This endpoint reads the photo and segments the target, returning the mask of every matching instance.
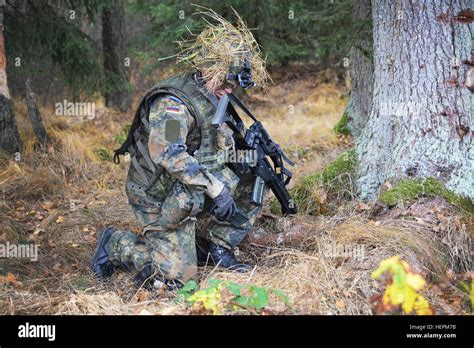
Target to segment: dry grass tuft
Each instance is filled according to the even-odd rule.
[[[442,241],[448,233],[439,236],[434,233],[431,225],[426,225],[411,221],[395,220],[374,222],[360,217],[349,218],[335,216],[330,218],[316,217],[281,218],[275,226],[276,232],[271,239],[268,235],[252,236],[247,247],[251,250],[260,249],[257,265],[251,274],[240,274],[218,271],[210,272],[206,277],[232,280],[239,283],[252,283],[284,290],[298,309],[298,313],[313,314],[374,314],[369,300],[382,291],[381,284],[370,278],[371,273],[383,259],[396,255],[410,263],[415,271],[434,281],[445,279],[445,275],[451,268],[453,261],[442,245]],[[447,314],[462,313],[462,309],[453,309],[448,306],[445,298],[438,293],[428,291],[432,302],[438,312]],[[458,249],[469,248],[470,243],[465,234],[459,240]],[[464,262],[470,263],[468,255],[464,255]],[[345,250],[345,254],[339,254],[338,249]],[[457,291],[459,296],[466,296]]]

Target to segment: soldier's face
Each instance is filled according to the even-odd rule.
[[[215,91],[215,95],[219,100],[223,95],[232,93],[232,87],[230,87],[226,86],[226,87],[219,89],[218,89]]]

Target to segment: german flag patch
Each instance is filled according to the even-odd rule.
[[[166,112],[176,113],[180,113],[182,111],[178,108],[172,107],[167,107],[166,110]]]

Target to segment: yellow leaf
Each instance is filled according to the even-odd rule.
[[[393,283],[387,287],[386,291],[388,295],[389,303],[389,304],[396,305],[402,304],[404,300],[403,291],[402,289],[394,283]]]
[[[46,201],[42,204],[42,208],[46,210],[51,210],[53,208],[54,204],[54,203],[50,201]]]
[[[221,287],[220,283],[219,285],[213,288],[198,291],[188,298],[187,302],[194,302],[194,306],[197,307],[202,306],[206,311],[210,311],[214,315],[220,314]]]
[[[402,308],[405,313],[411,313],[413,310],[414,305],[416,296],[417,296],[416,292],[411,288],[409,287],[405,287],[404,295],[403,297]]]
[[[57,224],[64,222],[65,220],[63,216],[58,216],[57,220],[56,218],[56,223],[59,223]]]
[[[429,303],[423,296],[419,295],[418,295],[415,302],[414,307],[416,314],[423,315],[432,315],[433,313],[433,311],[429,304]]]
[[[426,282],[424,280],[420,275],[409,272],[406,276],[406,281],[409,286],[416,290],[420,290],[421,289],[425,286]]]
[[[428,301],[418,292],[426,285],[426,281],[419,275],[412,272],[410,266],[407,262],[400,260],[397,255],[388,259],[381,261],[377,270],[372,273],[372,278],[377,278],[386,272],[390,272],[392,282],[387,285],[382,298],[384,310],[390,309],[393,306],[401,306],[402,311],[407,314],[414,312],[417,314],[433,314],[433,311]]]
[[[394,256],[392,257],[384,260],[380,262],[379,266],[371,275],[371,277],[375,279],[378,278],[384,273],[392,267],[397,261],[398,263],[399,256]]]

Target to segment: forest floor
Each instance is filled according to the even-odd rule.
[[[149,291],[133,285],[130,275],[120,271],[108,282],[97,281],[88,269],[99,229],[110,225],[139,232],[140,228],[127,202],[123,187],[128,165],[124,160],[118,167],[111,162],[112,152],[132,117],[97,105],[95,119],[55,116],[52,109],[41,109],[53,143],[46,150],[36,148],[24,101],[16,99],[14,106],[22,138],[26,140],[21,160],[17,162],[5,160],[0,162],[0,193],[2,200],[0,226],[0,243],[34,243],[39,245],[38,261],[15,258],[2,259],[0,265],[0,314],[184,314],[203,313],[202,307],[179,302],[175,293],[162,290]],[[379,300],[386,284],[370,277],[382,260],[398,255],[429,282],[423,292],[436,314],[470,314],[471,306],[469,295],[472,279],[469,268],[473,222],[439,197],[426,197],[405,205],[380,209],[376,203],[363,203],[354,199],[338,200],[335,208],[323,209],[331,198],[321,189],[316,193],[321,214],[303,212],[291,217],[278,216],[267,203],[256,228],[237,250],[238,257],[255,265],[250,273],[235,273],[212,267],[200,268],[200,286],[205,288],[211,278],[281,290],[289,299],[291,308],[273,294],[267,307],[259,312],[265,314],[380,314]],[[295,162],[293,185],[307,175],[321,170],[341,153],[351,148],[351,139],[336,135],[333,130],[347,104],[347,93],[336,85],[311,79],[299,79],[271,86],[265,93],[259,91],[249,102],[274,139],[279,142]],[[222,306],[222,313],[253,314],[257,310]],[[399,315],[399,308],[388,312]]]

